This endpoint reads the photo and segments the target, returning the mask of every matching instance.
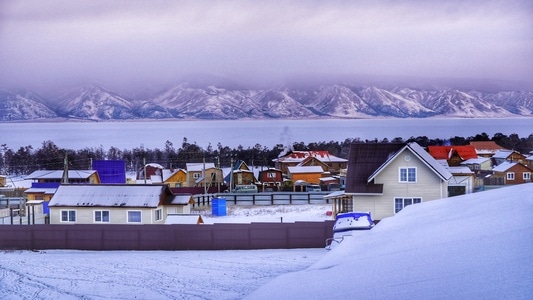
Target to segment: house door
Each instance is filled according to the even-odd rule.
[[[466,187],[464,186],[449,186],[448,189],[448,196],[451,197],[455,196],[462,195],[466,194]]]

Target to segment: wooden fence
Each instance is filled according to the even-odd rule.
[[[324,247],[326,239],[332,237],[333,220],[322,222],[266,223],[236,224],[165,225],[36,225],[26,226],[8,225],[0,226],[0,249],[25,249],[32,250],[55,249],[100,250],[214,250],[316,248]]]

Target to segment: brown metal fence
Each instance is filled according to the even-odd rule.
[[[245,249],[278,249],[301,248],[320,248],[325,246],[325,240],[332,236],[333,220],[322,222],[266,223],[236,224],[165,225],[38,225],[24,226],[10,225],[0,226],[0,249],[33,249],[37,250],[50,249],[107,250],[222,250]]]

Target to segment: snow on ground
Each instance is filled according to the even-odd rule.
[[[371,230],[361,232],[337,246],[322,259],[306,270],[282,275],[249,295],[248,299],[338,299],[343,298],[378,299],[533,299],[533,260],[531,256],[533,249],[533,183],[522,185],[408,206],[393,218],[385,219]]]
[[[0,252],[0,299],[286,299],[334,299],[338,298],[359,299],[450,299],[533,299],[533,260],[531,254],[533,247],[533,183],[516,186],[409,206],[394,217],[386,219],[369,231],[360,231],[353,237],[346,240],[329,252],[323,249],[211,251],[111,251],[107,252],[51,250],[37,252],[25,251]],[[271,207],[258,213],[247,207],[227,207],[232,216],[214,218],[204,211],[207,223],[224,221],[235,222],[250,222],[261,217],[276,222],[283,216],[289,222],[297,213],[322,216],[329,207],[318,205],[314,209],[298,206],[281,208]]]
[[[0,299],[8,300],[15,299],[240,299],[278,275],[304,269],[325,255],[325,249],[292,249],[287,250],[181,251],[112,251],[102,252],[92,251],[48,250],[36,252],[24,251],[0,252]]]
[[[327,216],[327,212],[332,210],[332,204],[304,204],[300,205],[272,205],[254,206],[232,205],[227,206],[227,216],[216,216],[208,209],[197,209],[192,212],[202,215],[205,224],[224,223],[239,223],[262,222],[285,222],[316,221],[333,220],[332,215]]]

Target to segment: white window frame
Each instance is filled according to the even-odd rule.
[[[416,183],[417,181],[417,168],[415,167],[400,167],[398,173],[398,179],[400,183]],[[405,173],[405,180],[402,180],[402,171],[406,172]],[[415,173],[410,176],[410,170],[414,170],[412,171]],[[413,177],[415,178],[411,178],[411,177]]]
[[[414,204],[418,204],[423,202],[422,199],[422,197],[395,197],[394,199],[393,206],[394,212],[395,214],[399,212],[407,206]],[[397,207],[397,201],[400,200],[402,201],[401,206],[402,206],[399,210]],[[406,205],[406,200],[408,200],[407,203]]]
[[[162,208],[159,208],[154,211],[155,219],[155,221],[159,221],[163,220],[163,212]]]
[[[108,210],[95,210],[93,214],[93,221],[96,223],[110,223],[110,211]],[[107,221],[103,219],[105,218],[104,213],[107,213]],[[97,220],[97,214],[100,214],[100,220]]]
[[[200,178],[201,177],[201,173],[196,173],[198,172],[194,173],[193,174],[193,178],[196,179]]]
[[[65,223],[75,223],[76,221],[77,216],[76,215],[76,210],[61,210],[60,213],[60,222]],[[63,213],[65,212],[67,213],[66,218],[67,216],[66,221],[63,217]]]
[[[509,180],[515,180],[515,173],[513,172],[507,172],[506,175],[506,179]]]
[[[527,172],[524,172],[523,175],[523,180],[527,181],[530,180],[531,180],[531,173]]]
[[[275,178],[276,177],[276,173],[274,172],[268,172],[267,174],[267,178]]]
[[[126,219],[127,217],[127,223],[141,224],[142,222],[142,211],[140,210],[129,210],[125,213],[127,213]],[[139,221],[131,221],[130,218],[130,213],[139,213]]]

